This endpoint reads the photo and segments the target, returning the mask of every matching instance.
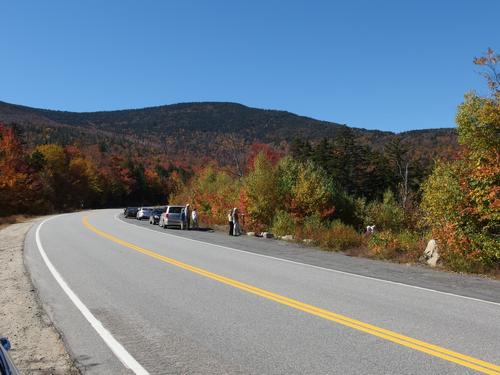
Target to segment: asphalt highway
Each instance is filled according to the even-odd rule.
[[[500,374],[500,282],[439,273],[347,257],[317,251],[318,257],[299,247],[272,240],[233,238],[220,233],[191,232],[160,228],[119,217],[122,210],[101,210],[56,216],[35,225],[25,240],[25,260],[42,303],[61,334],[81,371],[90,374],[362,374]],[[411,277],[405,281],[405,269]],[[330,260],[319,261],[328,255]]]

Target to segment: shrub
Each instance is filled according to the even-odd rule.
[[[365,225],[376,225],[377,230],[390,230],[396,232],[400,231],[403,227],[405,216],[404,211],[397,202],[391,190],[387,190],[384,194],[382,202],[373,202],[368,205],[366,209],[367,212],[365,220]]]
[[[346,225],[339,221],[333,221],[330,226],[326,228],[324,233],[320,239],[320,245],[324,248],[337,251],[341,251],[346,250],[350,248],[362,246],[363,242],[363,238],[353,227]]]
[[[366,212],[366,198],[356,198],[337,188],[332,194],[333,198],[333,204],[335,208],[334,214],[332,215],[334,219],[339,220],[346,224],[353,226],[356,229],[362,229],[365,222]]]
[[[295,237],[300,240],[311,240],[314,245],[319,245],[319,239],[324,232],[325,228],[323,223],[319,214],[316,214],[309,216],[300,221],[296,222],[296,226]]]
[[[425,240],[413,232],[405,231],[398,233],[388,230],[375,232],[368,241],[368,246],[373,256],[380,259],[395,260],[401,262],[417,262],[421,255],[425,247]]]
[[[464,159],[450,163],[437,163],[433,172],[422,186],[423,196],[421,207],[424,213],[421,222],[423,226],[430,228],[431,235],[438,241],[441,256],[447,267],[455,271],[476,272],[483,272],[489,269],[500,269],[500,242],[490,228],[499,222],[492,215],[479,215],[478,211],[483,207],[477,205],[471,197],[472,189],[470,181],[474,173]]]
[[[282,236],[286,235],[295,234],[296,228],[294,219],[290,213],[283,211],[278,211],[273,221],[272,231],[275,235]]]

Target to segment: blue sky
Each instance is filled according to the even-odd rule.
[[[0,65],[0,100],[37,107],[76,111],[86,111],[134,108],[191,101],[230,101],[261,108],[280,109],[324,120],[345,123],[351,126],[394,131],[453,126],[456,108],[467,90],[483,90],[484,84],[471,60],[489,47],[500,50],[500,33],[497,20],[500,13],[500,1],[496,0],[340,1],[213,0],[206,1],[31,1],[18,0],[1,2]]]

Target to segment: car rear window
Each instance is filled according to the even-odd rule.
[[[168,212],[171,213],[181,213],[183,207],[169,207],[169,208]]]

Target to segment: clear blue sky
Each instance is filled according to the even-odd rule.
[[[332,1],[221,0],[179,1],[66,1],[14,0],[1,2],[0,65],[0,100],[37,107],[76,111],[88,111],[133,108],[191,101],[232,101],[255,107],[287,110],[295,113],[358,127],[396,131],[413,129],[454,126],[455,111],[465,92],[472,89],[482,90],[484,84],[471,60],[489,47],[500,49],[499,0]]]

